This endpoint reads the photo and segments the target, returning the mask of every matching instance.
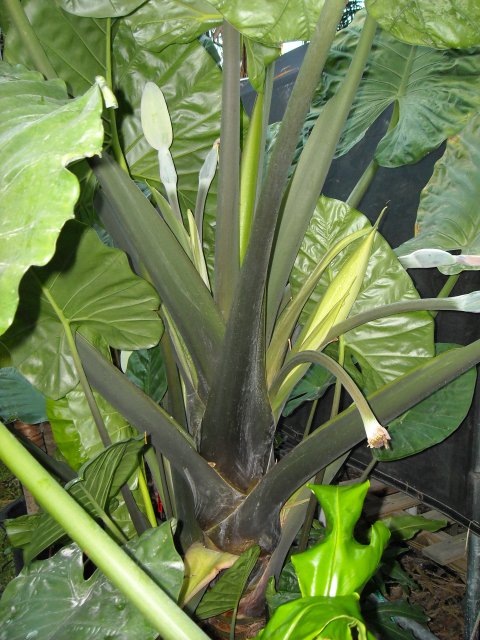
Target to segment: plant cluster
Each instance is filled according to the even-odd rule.
[[[408,456],[443,440],[459,426],[471,405],[480,345],[434,345],[436,310],[479,311],[479,292],[448,297],[462,271],[479,269],[478,168],[480,161],[479,8],[474,0],[448,1],[434,8],[425,0],[369,0],[350,25],[337,32],[346,1],[172,0],[4,0],[0,15],[5,41],[0,70],[0,141],[4,161],[0,170],[0,361],[2,417],[6,421],[35,406],[52,427],[59,455],[54,460],[29,445],[30,453],[0,424],[0,456],[35,496],[45,511],[13,521],[10,540],[23,549],[27,568],[9,586],[0,604],[1,639],[58,637],[165,638],[205,638],[205,634],[175,603],[202,620],[233,610],[232,638],[239,621],[263,615],[268,580],[277,577],[306,515],[310,480],[325,512],[336,522],[319,548],[294,558],[302,597],[276,613],[259,637],[329,638],[370,637],[358,608],[358,594],[380,559],[388,534],[375,524],[369,547],[352,540],[363,484],[345,496],[329,485],[352,448],[366,438],[376,459],[390,460]],[[377,168],[415,163],[447,139],[447,148],[421,198],[415,238],[393,251],[379,233],[382,215],[373,226],[358,209]],[[361,179],[345,203],[320,195],[333,158],[347,153],[386,109],[393,106],[391,120]],[[283,415],[307,400],[320,400],[329,386],[336,386],[330,421],[309,426],[301,443],[279,460],[273,444]],[[310,41],[281,124],[268,128],[276,58],[284,41]],[[449,278],[438,298],[421,299],[406,269],[437,268]],[[258,95],[250,118],[241,109],[239,76],[241,51],[246,51],[249,79]],[[223,68],[209,52],[204,33],[222,26]],[[346,552],[357,558],[350,571],[328,542],[342,531]],[[158,496],[169,522],[158,527],[151,496]],[[98,569],[86,580],[81,548]],[[339,409],[342,386],[354,401],[344,412]],[[52,545],[60,550],[48,560],[32,562]],[[300,614],[302,625],[283,634]],[[212,587],[218,572],[230,568]]]

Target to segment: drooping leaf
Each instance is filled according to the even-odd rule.
[[[103,450],[103,445],[83,392],[81,388],[77,387],[58,400],[47,399],[47,413],[58,450],[72,468],[77,470],[95,455]],[[107,431],[112,442],[118,442],[133,436],[135,432],[121,415],[98,394],[94,391],[94,397],[103,419]]]
[[[139,7],[146,0],[55,0],[58,5],[67,12],[80,16],[101,18],[112,17],[121,17],[129,14]]]
[[[65,488],[86,511],[95,519],[102,519],[102,510],[108,510],[108,501],[117,495],[120,489],[127,481],[138,466],[138,456],[144,445],[142,437],[133,440],[123,441],[110,446],[81,467],[78,473],[78,477],[67,484]],[[44,511],[35,522],[35,528],[32,532],[31,539],[24,549],[24,560],[27,564],[40,553],[64,536],[64,532],[62,528],[51,515]]]
[[[130,28],[135,39],[139,46],[149,51],[159,52],[172,44],[185,44],[192,41],[202,34],[220,25],[223,19],[222,15],[209,3],[202,0],[196,0],[186,3],[175,0],[150,0],[126,18],[125,22]]]
[[[127,377],[133,382],[155,401],[159,404],[163,398],[167,389],[167,380],[166,376],[165,365],[160,347],[157,346],[150,349],[134,351],[129,358],[126,373]]]
[[[195,542],[187,549],[184,560],[185,568],[185,575],[180,599],[183,604],[187,602],[203,589],[217,576],[219,572],[232,566],[239,557],[230,553],[208,548],[199,542]]]
[[[357,593],[349,596],[327,597],[315,596],[305,597],[285,604],[278,608],[263,631],[257,636],[258,640],[277,640],[281,638],[287,638],[291,640],[315,640],[320,638],[324,640],[350,640],[354,637],[360,640],[373,640],[373,636],[368,633],[360,611]],[[354,636],[353,628],[357,631]]]
[[[243,553],[229,569],[224,573],[210,590],[206,592],[195,612],[196,616],[203,619],[218,615],[225,612],[236,608],[244,591],[247,580],[255,565],[260,553],[260,546],[254,545]]]
[[[415,536],[420,531],[436,531],[447,526],[448,522],[447,520],[430,519],[420,515],[408,515],[391,516],[382,519],[383,523],[387,526],[391,533],[392,540],[399,540],[403,541],[408,540]]]
[[[73,208],[79,193],[78,181],[66,168],[72,161],[100,153],[103,137],[101,119],[102,101],[96,86],[76,100],[68,101],[65,86],[61,81],[44,82],[40,74],[0,62],[0,145],[2,149],[2,162],[0,172],[0,189],[2,193],[0,205],[0,262],[2,266],[0,277],[0,297],[2,301],[0,316],[0,335],[12,324],[18,301],[18,288],[21,278],[32,264],[45,265],[54,254],[56,241],[63,224],[73,216]],[[31,242],[32,225],[35,225],[35,243]]]
[[[62,231],[54,258],[44,268],[32,268],[21,282],[20,305],[13,324],[2,340],[12,356],[12,362],[29,381],[51,398],[61,398],[77,384],[78,376],[68,344],[65,323],[71,330],[101,336],[113,348],[130,349],[151,347],[157,343],[163,329],[157,313],[158,297],[152,286],[132,273],[125,254],[102,244],[94,231],[72,220]]]
[[[253,40],[245,38],[245,46],[247,57],[248,80],[257,93],[263,93],[264,89],[265,75],[265,70],[268,65],[273,63],[281,54],[281,49],[276,47],[267,47]]]
[[[105,62],[106,47],[105,42],[106,20],[79,17],[63,11],[54,0],[26,0],[22,6],[55,71],[66,83],[70,94],[76,96],[81,94],[93,85],[97,75],[106,76]],[[5,41],[5,60],[14,63],[22,63],[29,67],[33,67],[33,62],[29,57],[28,53],[15,29],[8,29]]]
[[[460,131],[480,104],[480,88],[477,81],[480,64],[480,48],[467,51],[453,50],[441,51],[424,47],[416,47],[400,42],[387,33],[379,31],[376,36],[365,72],[336,152],[337,156],[343,155],[364,136],[367,130],[390,105],[394,105],[393,128],[385,134],[378,144],[375,158],[379,164],[385,167],[394,167],[415,162],[440,145],[444,140]],[[324,80],[323,97],[330,96],[336,91],[350,61],[357,43],[362,23],[361,11],[352,23],[338,34],[331,51]],[[450,98],[451,94],[456,96],[454,102]]]
[[[23,570],[20,575],[9,584],[0,602],[0,617],[2,632],[2,640],[25,640],[34,628],[37,640],[49,640],[53,638],[74,638],[78,640],[90,640],[94,637],[115,638],[133,640],[154,640],[159,635],[146,621],[142,614],[97,570],[88,580],[84,580],[83,553],[77,545],[70,545],[48,560],[36,562]],[[150,575],[174,599],[178,598],[183,576],[183,564],[174,546],[170,521],[159,527],[148,530],[137,540],[127,545],[127,550]]]
[[[377,459],[384,461],[400,459],[412,455],[441,442],[457,429],[463,421],[467,414],[471,405],[476,383],[476,371],[474,367],[461,376],[413,407],[407,412],[389,424],[389,433],[391,437],[391,449],[375,450],[374,454]],[[449,344],[437,344],[437,352],[441,353],[457,346]]]
[[[427,313],[407,313],[378,320],[361,326],[345,334],[346,369],[363,388],[372,391],[401,375],[434,354],[433,339],[433,321]],[[322,197],[319,201],[295,264],[290,280],[294,293],[330,247],[347,235],[370,224],[362,214],[342,202]],[[385,240],[377,233],[365,279],[350,316],[370,308],[374,299],[376,307],[395,301],[415,299],[419,296],[408,275]],[[325,272],[306,306],[301,322],[313,308],[314,304],[322,295],[356,245],[348,247],[334,260]]]
[[[429,0],[398,0],[393,3],[388,0],[366,0],[366,8],[369,13],[380,25],[384,29],[400,40],[408,43],[429,46],[441,49],[473,47],[480,44],[480,8],[477,0],[438,0],[433,3]]]
[[[390,536],[390,532],[380,520],[370,528],[369,545],[360,544],[354,537],[354,528],[360,516],[363,504],[369,486],[368,482],[347,486],[319,485],[309,485],[322,506],[326,517],[326,531],[324,539],[318,544],[303,552],[292,556],[292,560],[298,578],[302,596],[338,596],[349,595],[360,591],[376,570],[382,554]]]
[[[28,424],[34,424],[46,421],[46,398],[36,389],[15,369],[11,367],[5,368],[0,368],[0,418],[5,422],[10,422],[16,419],[20,420]]]
[[[425,248],[452,251],[461,251],[461,255],[480,255],[480,218],[478,214],[478,202],[480,194],[480,115],[475,115],[460,134],[449,139],[444,155],[436,164],[431,179],[421,194],[415,229],[415,237],[402,245],[395,251],[399,255],[405,255],[413,251]],[[453,274],[469,269],[479,269],[480,265],[469,266],[461,263],[457,255],[455,265],[438,267],[442,273]]]

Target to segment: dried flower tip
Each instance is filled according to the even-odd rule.
[[[368,446],[372,448],[379,448],[383,446],[387,449],[389,448],[388,442],[391,438],[386,429],[377,422],[375,425],[367,429],[367,434]]]

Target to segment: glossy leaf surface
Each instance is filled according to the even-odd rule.
[[[416,162],[430,151],[438,147],[445,139],[461,130],[480,104],[480,88],[477,81],[480,65],[480,50],[476,49],[466,52],[455,50],[441,51],[424,47],[416,47],[400,42],[387,33],[379,31],[375,38],[367,66],[341,139],[336,152],[338,156],[343,155],[363,137],[367,130],[389,106],[394,105],[395,113],[392,129],[383,136],[378,145],[375,158],[383,167],[394,167]],[[336,91],[349,63],[358,39],[362,22],[360,15],[351,25],[338,34],[331,51],[324,84],[328,97]]]
[[[59,451],[71,467],[76,470],[104,448],[83,392],[79,386],[58,400],[47,399],[47,415],[52,427],[53,435]],[[113,443],[127,439],[136,433],[122,416],[98,394],[94,391],[94,398],[101,413],[107,432]]]
[[[433,341],[433,322],[427,313],[408,313],[374,321],[345,334],[346,368],[362,388],[372,391],[401,375],[434,354]],[[330,247],[349,234],[370,224],[362,214],[339,201],[322,197],[318,203],[304,241],[298,255],[290,280],[294,294],[299,289],[304,280]],[[377,233],[366,275],[358,297],[349,316],[371,308],[373,303],[377,307],[395,301],[414,299],[419,297],[408,275],[385,240]],[[311,312],[314,303],[322,296],[344,262],[355,248],[355,243],[339,254],[324,273],[305,309],[300,321],[304,322],[307,314]]]
[[[0,203],[0,261],[2,268],[0,279],[0,297],[2,301],[0,313],[0,335],[12,324],[18,301],[18,288],[21,278],[32,264],[45,265],[54,254],[56,241],[63,224],[73,216],[74,205],[79,195],[78,181],[65,167],[73,161],[100,152],[103,139],[101,120],[102,102],[98,88],[93,88],[77,100],[69,101],[64,84],[60,81],[45,82],[40,74],[0,62],[0,145],[2,149],[2,162],[0,170],[0,188],[2,195]],[[32,226],[35,226],[35,243],[31,242]]]
[[[108,637],[126,640],[154,640],[159,635],[145,620],[135,607],[97,570],[88,580],[84,580],[83,553],[77,545],[71,545],[63,549],[50,559],[34,563],[9,584],[0,602],[0,619],[2,630],[2,640],[25,640],[34,628],[36,632],[36,640],[49,640],[53,638],[74,638],[78,640],[91,640],[96,637]],[[174,546],[170,521],[160,527],[146,531],[138,540],[128,544],[127,548],[151,577],[175,599],[178,597],[183,575],[183,564]],[[28,608],[22,605],[28,601]]]
[[[445,153],[435,165],[433,175],[421,194],[415,229],[415,238],[404,243],[396,252],[404,255],[409,252],[424,248],[442,249],[448,251],[458,251],[466,255],[480,255],[480,217],[478,213],[478,203],[480,192],[480,116],[475,115],[462,132],[448,140]],[[460,273],[462,270],[480,268],[478,265],[470,267],[456,263],[451,266],[445,266],[438,268],[442,272],[448,274]]]
[[[127,377],[133,382],[158,404],[160,403],[164,396],[167,389],[167,382],[165,366],[160,345],[150,349],[134,351],[129,358],[126,373]]]
[[[174,0],[150,0],[129,16],[125,20],[139,46],[150,51],[160,51],[171,44],[187,44],[208,30],[213,29],[222,23],[223,17],[211,4],[202,0],[196,0],[187,3]]]
[[[157,313],[159,298],[152,286],[132,273],[126,255],[119,250],[105,247],[94,231],[77,222],[70,222],[62,232],[53,261],[43,268],[32,268],[23,280],[20,293],[21,301],[14,323],[2,339],[10,352],[13,364],[38,388],[50,398],[61,398],[78,383],[78,378],[67,342],[64,323],[68,323],[72,330],[100,336],[111,346],[120,349],[132,349],[150,347],[157,343],[163,329]]]
[[[98,520],[102,520],[102,510],[108,511],[108,501],[117,495],[121,488],[128,480],[138,466],[139,455],[144,445],[143,438],[125,441],[110,446],[80,468],[78,474],[78,478],[68,483],[65,488],[92,517]],[[24,560],[27,564],[45,549],[64,536],[64,531],[52,516],[44,511],[36,521],[36,526],[32,533],[32,537],[29,544],[24,548]]]
[[[353,594],[349,596],[329,597],[313,596],[301,598],[285,604],[279,607],[263,631],[257,636],[258,640],[278,640],[279,638],[291,640],[350,640],[355,637],[359,640],[373,640],[373,636],[367,632],[361,614],[357,595]]]
[[[415,515],[405,514],[407,515],[390,516],[381,520],[391,532],[392,540],[399,541],[403,541],[411,539],[420,531],[437,531],[447,526],[448,520],[431,519],[420,515]]]
[[[366,6],[369,13],[380,25],[384,29],[398,39],[408,43],[429,46],[441,49],[473,47],[480,44],[480,8],[477,0],[438,0],[433,3],[429,0],[397,0],[393,3],[389,0],[366,0]]]
[[[54,0],[26,0],[22,5],[29,20],[55,71],[66,82],[69,93],[76,96],[86,91],[94,84],[96,75],[105,76],[105,40],[106,20],[79,17],[63,11]],[[9,29],[5,42],[5,60],[15,63],[19,62],[29,67],[34,66],[15,29]]]
[[[338,596],[349,595],[360,591],[376,570],[385,547],[390,536],[390,532],[381,521],[376,522],[370,529],[368,545],[360,544],[354,537],[354,528],[360,516],[363,504],[369,485],[368,481],[361,484],[340,487],[331,485],[309,485],[322,506],[326,519],[325,537],[320,543],[301,553],[291,556],[298,578],[302,596]]]
[[[18,419],[28,424],[35,424],[47,420],[46,413],[46,398],[26,380],[17,370],[12,367],[0,368],[0,416],[2,420],[7,423],[15,419]]]
[[[379,460],[386,461],[400,459],[417,453],[444,440],[458,428],[466,416],[471,405],[476,383],[476,371],[474,367],[458,378],[413,407],[407,412],[389,424],[389,433],[391,437],[391,448],[387,450],[375,450],[374,455]],[[458,346],[453,345],[437,344],[438,354]]]
[[[140,6],[146,0],[56,0],[56,3],[67,12],[80,16],[94,17],[98,18],[109,17],[119,17],[129,14]]]

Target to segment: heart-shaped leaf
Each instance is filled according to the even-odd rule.
[[[146,621],[142,614],[97,570],[88,580],[84,580],[83,552],[77,545],[70,545],[48,560],[36,562],[23,570],[20,575],[9,584],[0,602],[0,623],[4,640],[25,640],[34,628],[36,640],[50,640],[54,638],[74,638],[78,640],[90,640],[94,637],[111,638],[127,638],[131,640],[155,640],[159,634]],[[136,558],[141,567],[174,599],[178,598],[183,576],[183,563],[175,549],[170,521],[159,527],[148,530],[137,540],[127,545],[127,552]]]
[[[163,326],[157,312],[159,302],[157,294],[151,285],[132,273],[126,255],[121,251],[107,247],[99,240],[95,232],[73,220],[62,231],[53,260],[44,268],[31,268],[22,281],[20,293],[21,299],[14,323],[3,337],[4,344],[10,352],[13,364],[39,389],[49,397],[57,399],[63,396],[77,384],[78,376],[68,342],[68,332],[77,330],[84,334],[101,336],[110,346],[120,349],[134,349],[154,346],[160,338]]]
[[[73,217],[73,208],[79,194],[78,180],[65,167],[74,160],[99,153],[102,145],[103,133],[101,122],[102,100],[97,87],[93,87],[82,97],[69,101],[64,84],[60,81],[44,82],[41,75],[0,62],[0,145],[2,149],[2,161],[0,169],[0,188],[2,195],[0,202],[0,262],[2,266],[0,277],[0,335],[9,327],[13,320],[18,301],[18,288],[20,280],[31,265],[44,265],[51,259],[60,230],[66,221]],[[31,242],[32,226],[35,225],[35,242]]]
[[[377,459],[384,461],[400,459],[420,452],[442,441],[450,435],[460,426],[467,414],[471,405],[476,383],[476,370],[474,367],[441,389],[437,391],[389,424],[389,433],[391,437],[391,448],[379,450],[375,449],[374,454]],[[441,353],[457,346],[449,344],[437,344],[437,352]]]
[[[477,212],[480,194],[480,115],[475,115],[459,135],[449,139],[443,157],[436,163],[432,177],[422,193],[417,214],[415,238],[405,243],[395,251],[399,255],[406,255],[413,251],[425,248],[442,249],[448,251],[461,251],[461,255],[480,255],[480,217]],[[438,267],[440,271],[447,274],[453,274],[469,269],[479,269],[480,265],[459,264],[458,255],[454,265]]]
[[[118,17],[127,15],[131,13],[146,1],[144,0],[55,0],[58,5],[67,12],[80,16],[100,18],[109,17]]]
[[[394,105],[394,111],[392,127],[379,142],[375,157],[379,164],[386,167],[394,167],[416,162],[430,151],[438,147],[445,139],[461,130],[471,116],[480,107],[480,89],[477,80],[480,69],[480,49],[466,51],[454,50],[441,51],[424,47],[416,47],[400,42],[387,33],[380,31],[375,38],[366,69],[336,152],[338,156],[343,155],[364,136],[366,131],[389,106]],[[335,93],[354,53],[362,24],[362,11],[351,25],[338,34],[333,45],[324,77],[323,99]]]

